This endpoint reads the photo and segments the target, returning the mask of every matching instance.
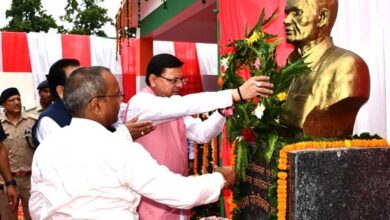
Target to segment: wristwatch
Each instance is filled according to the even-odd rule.
[[[16,186],[16,181],[13,177],[11,180],[5,182],[5,186],[7,187],[11,185]]]

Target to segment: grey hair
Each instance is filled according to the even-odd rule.
[[[92,99],[98,96],[104,96],[107,90],[107,86],[101,72],[106,71],[111,72],[107,67],[93,66],[95,67],[82,67],[77,69],[73,71],[71,75],[67,78],[64,89],[64,103],[66,108],[71,114],[73,116],[79,117],[84,115],[86,107]]]

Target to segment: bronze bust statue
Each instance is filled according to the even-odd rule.
[[[338,4],[337,0],[288,0],[285,10],[286,16],[284,21],[286,33],[287,41],[295,46],[295,50],[290,55],[287,61],[294,61],[303,57],[305,61],[311,69],[311,73],[297,78],[292,83],[289,89],[286,102],[286,106],[290,113],[285,119],[289,124],[301,128],[305,135],[324,137],[346,136],[352,134],[356,116],[360,108],[369,98],[370,85],[369,70],[364,60],[354,53],[338,47],[333,44],[330,34],[337,15]]]

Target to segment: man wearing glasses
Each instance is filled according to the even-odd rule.
[[[271,93],[272,84],[267,82],[268,77],[264,76],[255,77],[250,79],[239,88],[234,90],[230,90],[192,94],[184,96],[179,96],[181,89],[187,84],[187,79],[183,77],[182,68],[183,62],[174,56],[167,54],[160,54],[152,57],[147,67],[146,80],[147,87],[141,92],[135,95],[129,102],[127,108],[127,116],[124,120],[131,117],[138,116],[140,121],[145,120],[152,120],[157,124],[154,130],[148,134],[137,139],[159,164],[167,166],[172,172],[180,174],[184,176],[188,176],[188,152],[187,139],[195,141],[199,143],[206,143],[221,132],[225,122],[225,117],[216,111],[216,112],[203,122],[199,119],[194,119],[191,115],[210,111],[221,108],[226,108],[232,106],[233,102],[258,96],[264,97]],[[148,220],[157,219],[175,220],[184,219],[187,217],[183,210],[175,209],[143,197],[138,210],[139,210],[140,219]]]
[[[79,68],[80,64],[78,60],[74,59],[60,59],[51,66],[47,76],[50,90],[54,101],[48,108],[43,111],[33,128],[33,136],[36,148],[43,139],[65,126],[70,124],[72,118],[70,114],[66,109],[63,102],[63,91],[66,80],[72,72],[75,69]],[[124,125],[117,128],[115,133],[127,139],[134,140],[139,136],[141,128],[146,133],[153,129],[152,124],[150,121],[140,123],[136,122],[136,118],[124,123]],[[123,98],[123,92],[119,92],[113,96]],[[116,130],[111,127],[109,127],[110,130]]]

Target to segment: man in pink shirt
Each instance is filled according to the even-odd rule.
[[[172,172],[187,176],[188,174],[188,152],[187,139],[195,141],[199,143],[206,143],[221,132],[225,122],[225,117],[217,112],[217,111],[206,120],[202,121],[192,118],[191,115],[210,111],[220,108],[224,108],[232,106],[233,102],[251,98],[257,96],[265,96],[271,93],[272,84],[267,82],[268,77],[264,76],[253,77],[246,82],[238,89],[194,94],[183,96],[178,95],[187,82],[187,79],[183,77],[182,68],[183,63],[177,58],[169,54],[160,54],[153,57],[147,66],[146,81],[147,87],[141,92],[137,94],[129,101],[125,120],[138,115],[140,121],[145,120],[152,120],[156,122],[157,126],[153,131],[146,135],[137,139],[159,164],[167,166]],[[175,209],[143,197],[138,210],[141,219],[146,220],[160,219],[158,220],[179,220],[188,218],[184,210]]]

